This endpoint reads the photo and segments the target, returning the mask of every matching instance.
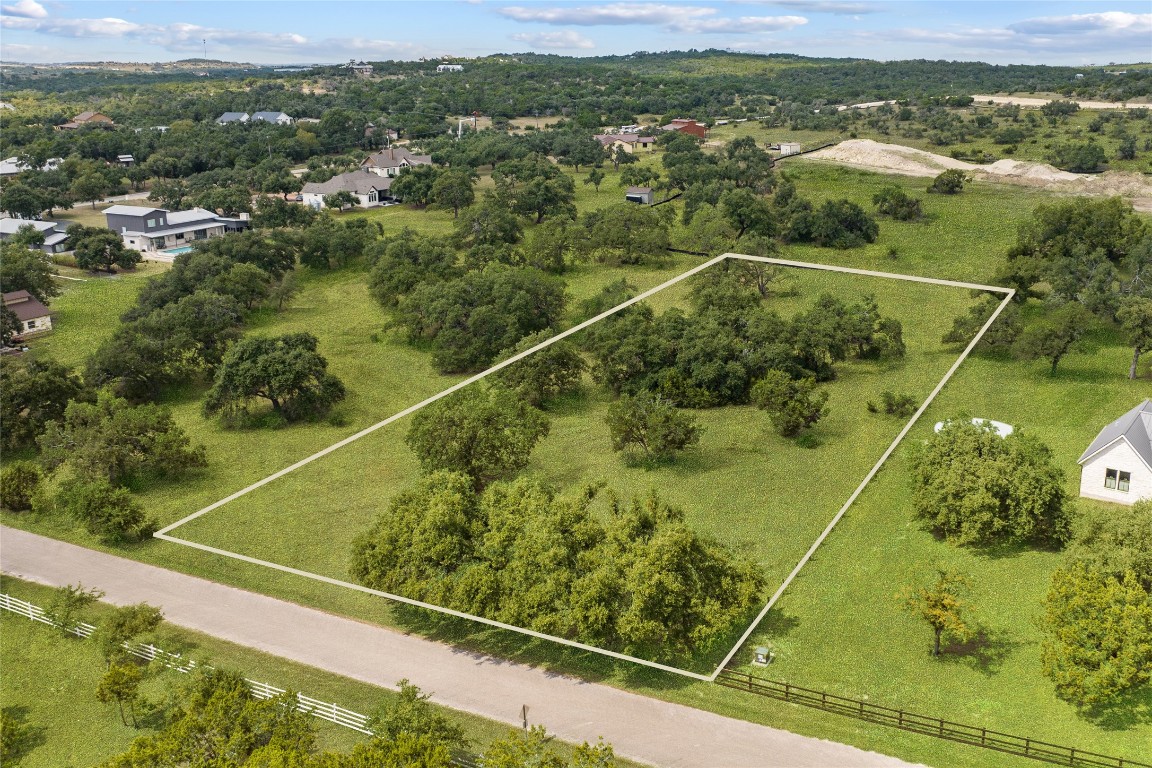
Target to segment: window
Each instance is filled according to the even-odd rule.
[[[156,226],[156,220],[154,219],[149,219],[145,222],[148,228],[152,228]]]
[[[36,320],[30,320],[25,322],[25,326],[27,330],[31,330],[36,328]]]
[[[1109,489],[1114,489],[1123,492],[1129,492],[1130,488],[1131,474],[1130,472],[1113,469],[1106,469],[1105,480],[1104,486]]]

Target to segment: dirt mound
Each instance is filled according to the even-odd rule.
[[[977,165],[918,149],[868,140],[848,140],[805,156],[809,158],[828,161],[879,172],[911,176],[932,177],[947,169],[960,169],[978,179],[1040,188],[1077,195],[1110,196],[1118,195],[1134,199],[1137,209],[1147,210],[1152,196],[1152,183],[1140,173],[1110,171],[1100,174],[1074,174],[1045,164],[1003,159],[988,165]]]

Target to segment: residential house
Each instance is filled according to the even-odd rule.
[[[660,128],[665,131],[676,131],[695,136],[702,139],[706,137],[707,128],[705,124],[689,119],[679,118],[681,119],[675,119],[670,123]]]
[[[462,72],[464,68],[462,65],[450,64],[441,64],[437,66],[437,72]]]
[[[301,193],[303,203],[318,210],[324,206],[324,197],[342,191],[349,191],[358,199],[357,206],[365,208],[375,207],[394,200],[390,192],[392,177],[364,169],[335,176],[326,182],[312,182],[304,185]]]
[[[29,167],[22,162],[16,156],[0,160],[0,177],[4,177],[16,175],[24,171],[29,170]],[[49,158],[41,168],[44,171],[50,171],[58,169],[61,162],[63,162],[63,158],[56,157],[54,158]]]
[[[631,186],[626,189],[625,201],[645,205],[651,205],[654,199],[652,187],[643,187]]]
[[[101,113],[90,111],[85,111],[76,116],[69,122],[57,126],[57,130],[72,130],[87,126],[113,127],[114,123],[110,118]]]
[[[345,67],[351,71],[355,76],[365,78],[370,77],[373,73],[373,65],[360,61],[358,62],[349,62]]]
[[[214,121],[218,125],[230,124],[237,123],[247,123],[250,118],[249,114],[245,112],[225,112]]]
[[[207,209],[196,208],[186,211],[171,212],[165,209],[140,206],[114,205],[104,211],[108,228],[122,236],[125,246],[146,253],[188,246],[192,242],[246,229],[248,224],[246,215],[236,218],[223,217]]]
[[[259,111],[251,115],[250,120],[252,122],[261,121],[271,123],[278,125],[291,125],[294,121],[292,117],[283,112]]]
[[[416,155],[404,147],[394,147],[372,154],[361,163],[361,169],[380,176],[395,177],[405,168],[421,165],[432,165],[431,155]]]
[[[2,305],[15,315],[20,325],[17,336],[24,337],[50,332],[52,328],[52,313],[45,305],[24,289],[2,294]]]
[[[0,241],[6,240],[13,236],[23,227],[30,226],[44,235],[44,242],[39,248],[43,251],[50,254],[59,253],[65,250],[64,243],[67,237],[65,224],[51,221],[37,221],[9,218],[2,218],[0,222]]]
[[[132,166],[135,162],[133,154],[119,154],[117,158],[118,163],[123,166]]]
[[[1078,461],[1082,468],[1080,494],[1083,497],[1130,505],[1140,500],[1152,498],[1152,399],[1146,399],[1127,413],[1103,428]]]
[[[657,140],[653,137],[643,137],[633,133],[598,134],[595,138],[606,150],[613,150],[618,147],[629,153],[633,153],[637,148],[650,149],[655,146]]]

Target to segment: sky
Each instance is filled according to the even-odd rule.
[[[287,0],[214,2],[202,0],[137,0],[133,2],[33,0],[0,0],[0,61],[42,63],[80,61],[158,62],[197,57],[261,64],[340,63],[350,59],[379,60],[445,56],[472,57],[498,53],[533,52],[580,56],[626,54],[631,52],[717,48],[740,51],[891,60],[917,58],[1014,63],[1080,65],[1152,61],[1152,3],[1099,0],[1050,0],[1031,2],[900,0],[676,0],[601,2],[568,2],[545,0]]]

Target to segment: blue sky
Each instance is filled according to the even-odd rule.
[[[993,63],[1102,64],[1152,60],[1152,3],[1097,0],[1026,2],[859,0],[728,0],[661,0],[654,2],[552,2],[544,0],[440,0],[423,2],[311,0],[208,2],[203,1],[65,2],[54,0],[0,0],[0,60],[34,62],[109,60],[153,62],[201,56],[205,49],[209,58],[258,63],[309,63],[479,55],[531,51],[580,56],[696,48],[711,48],[889,60],[912,58],[989,61]]]

